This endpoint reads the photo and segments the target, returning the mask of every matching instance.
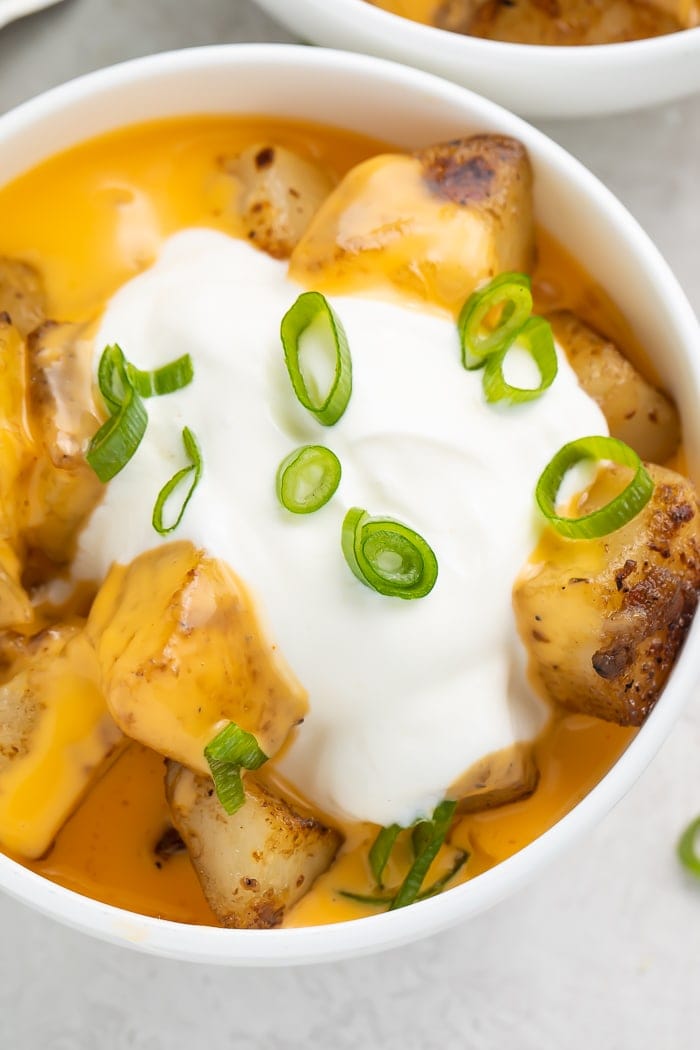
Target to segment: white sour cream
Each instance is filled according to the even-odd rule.
[[[405,824],[434,807],[454,780],[481,757],[537,734],[544,714],[526,688],[511,607],[512,584],[537,540],[533,490],[542,468],[566,440],[608,431],[600,410],[582,390],[561,353],[557,380],[541,399],[516,407],[488,406],[483,399],[481,374],[462,369],[455,327],[448,319],[390,303],[345,297],[332,300],[347,332],[353,360],[353,392],[347,411],[335,427],[324,428],[296,402],[285,367],[279,336],[280,320],[301,290],[287,278],[285,265],[222,233],[193,229],[170,238],[153,268],[129,282],[110,300],[95,347],[118,341],[128,358],[142,368],[153,368],[189,352],[196,376],[188,389],[148,401],[149,427],[131,464],[113,480],[81,538],[77,568],[79,575],[102,579],[113,561],[126,562],[161,541],[151,526],[152,505],[161,486],[184,462],[180,432],[185,424],[195,432],[203,452],[204,473],[175,538],[188,538],[229,563],[254,592],[265,628],[309,693],[310,713],[282,768],[304,794],[330,812],[353,819]],[[354,578],[341,552],[341,523],[351,505],[399,519],[423,534],[437,555],[440,575],[432,592],[420,601],[381,597]],[[328,444],[342,461],[343,477],[334,499],[317,513],[297,517],[281,508],[274,490],[279,461],[302,443]]]

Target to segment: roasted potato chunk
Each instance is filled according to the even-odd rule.
[[[447,793],[448,797],[458,800],[458,812],[462,814],[478,812],[504,805],[529,797],[537,787],[539,774],[530,745],[517,745],[487,756],[470,769],[457,781],[451,785]]]
[[[22,569],[21,563],[13,547],[5,541],[0,541],[0,630],[5,630],[30,624],[34,616],[34,612],[30,598],[21,583]]]
[[[540,549],[540,558],[528,566],[514,588],[514,607],[519,631],[529,655],[531,668],[551,699],[570,709],[625,725],[640,725],[658,699],[682,645],[696,607],[700,576],[700,516],[696,492],[689,481],[674,472],[651,464],[647,467],[656,485],[649,504],[626,526],[598,540],[567,540],[549,532]],[[605,470],[590,488],[586,511],[607,503],[628,476],[622,467]]]
[[[166,792],[174,825],[184,841],[210,906],[224,926],[235,928],[270,928],[280,925],[287,912],[311,887],[318,876],[330,866],[341,843],[340,834],[310,816],[303,816],[251,775],[245,775],[246,803],[236,814],[229,816],[218,802],[211,779],[197,775],[175,763],[170,763],[166,778]]]
[[[533,262],[534,240],[531,169],[525,149],[515,140],[499,135],[478,135],[418,151],[413,156],[386,155],[373,158],[352,169],[319,210],[291,257],[290,274],[303,284],[329,291],[340,290],[350,277],[355,288],[390,287],[457,311],[478,284],[508,270],[529,271]]]
[[[38,858],[48,849],[56,834],[109,758],[115,754],[122,737],[109,715],[98,682],[99,670],[94,653],[79,625],[65,625],[44,631],[21,648],[11,677],[0,686],[0,845],[25,857]]]
[[[240,184],[238,207],[244,226],[245,235],[253,244],[276,258],[288,258],[308,226],[310,221],[333,187],[333,180],[316,164],[283,147],[270,143],[259,143],[246,149],[237,158],[226,162],[225,168]]]
[[[92,355],[93,347],[89,329],[85,326],[48,321],[33,332],[28,339],[29,389],[29,405],[43,444],[54,466],[67,470],[84,466],[84,452],[89,441],[99,424],[98,414],[93,398]]]
[[[11,322],[8,314],[0,314],[0,629],[27,624],[32,620],[31,603],[21,583],[23,542],[21,538],[25,513],[26,485],[27,478],[36,461],[35,445],[29,428],[26,409],[25,345],[18,330]]]
[[[665,12],[677,20],[681,27],[686,28],[691,28],[700,25],[700,0],[650,0],[652,6],[657,9]]]
[[[444,0],[435,5],[431,17],[432,24],[439,28],[454,32],[467,34],[471,23],[479,8],[485,0]]]
[[[646,381],[610,340],[606,339],[569,311],[558,311],[549,315],[555,337],[563,349],[583,389],[597,402],[606,418],[611,435],[630,445],[642,459],[654,462],[665,462],[675,453],[680,442],[680,419],[674,404],[662,393]]]
[[[0,256],[0,315],[6,313],[21,336],[26,338],[31,331],[43,321],[46,309],[44,292],[40,276],[34,268],[26,263],[15,259]]]
[[[635,0],[529,0],[489,0],[474,7],[473,3],[449,0],[438,9],[436,21],[439,26],[479,37],[517,43],[558,46],[603,44],[637,40],[677,31],[682,26],[672,8],[680,8],[679,0],[661,0],[660,4]]]
[[[88,443],[100,424],[93,400],[92,365],[92,341],[84,326],[47,322],[31,334],[28,341],[29,386],[28,405],[38,444],[39,456],[31,477],[26,533],[27,545],[38,549],[54,562],[60,564],[67,562],[73,554],[76,534],[102,495],[102,485],[85,460]]]
[[[0,314],[0,536],[16,545],[22,524],[23,505],[23,479],[35,462],[36,453],[26,411],[26,353],[25,344],[18,330],[11,322],[8,314]]]
[[[250,596],[230,568],[187,542],[176,542],[148,551],[126,566],[113,566],[94,601],[87,628],[98,655],[106,699],[114,719],[127,735],[201,773],[209,773],[203,748],[231,720],[254,735],[268,757],[279,749],[291,727],[303,719],[307,706],[306,695],[273,646],[262,635]]]

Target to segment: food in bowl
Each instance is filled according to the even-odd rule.
[[[331,922],[397,908],[480,875],[551,827],[605,774],[657,701],[694,613],[698,585],[696,494],[683,474],[678,414],[673,403],[632,365],[636,344],[609,299],[533,219],[531,169],[525,148],[505,135],[478,135],[405,155],[346,132],[283,120],[200,117],[126,128],[53,157],[0,191],[0,310],[4,369],[0,841],[5,852],[49,879],[133,911],[186,922],[254,928]],[[577,459],[600,466],[563,495],[560,482]]]
[[[366,0],[375,6],[417,22],[442,29],[481,38],[521,44],[565,46],[610,44],[656,37],[700,25],[700,5],[694,0],[565,0],[440,0]]]

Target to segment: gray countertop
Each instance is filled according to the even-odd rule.
[[[250,1048],[408,1050],[583,1050],[593,1046],[606,1050],[696,1050],[700,1018],[700,885],[691,885],[676,865],[673,849],[678,832],[700,806],[700,698],[695,698],[656,760],[632,792],[589,838],[548,869],[532,886],[483,916],[434,938],[378,957],[327,966],[275,971],[233,971],[161,961],[102,944],[65,929],[4,898],[0,898],[0,1044],[4,1050],[162,1050]],[[291,38],[245,0],[69,0],[0,31],[0,111],[74,75],[130,57],[182,46],[242,40],[286,41]],[[700,106],[697,98],[648,112],[597,121],[549,122],[541,126],[602,178],[640,220],[670,262],[696,309],[700,308],[700,207]]]

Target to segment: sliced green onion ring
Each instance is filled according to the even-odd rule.
[[[489,403],[504,401],[512,404],[525,402],[539,398],[552,384],[558,372],[558,361],[551,326],[544,318],[534,316],[529,319],[507,347],[487,356],[483,376],[483,386],[486,398]],[[540,384],[534,388],[526,388],[514,387],[506,381],[504,373],[504,364],[509,352],[515,347],[520,347],[528,352],[534,361],[540,373]]]
[[[504,350],[512,341],[530,316],[533,306],[530,279],[526,274],[512,272],[499,275],[483,287],[476,291],[467,299],[460,312],[457,323],[464,367],[471,370],[481,367],[488,355]],[[502,305],[502,313],[498,324],[492,330],[484,329],[484,321],[489,312]]]
[[[225,811],[230,815],[238,811],[245,802],[245,793],[240,773],[240,769],[253,770],[258,769],[268,760],[268,756],[261,750],[254,735],[242,729],[232,721],[205,747],[204,754],[210,768],[218,798]]]
[[[145,371],[139,369],[129,362],[126,363],[127,373],[132,384],[142,398],[147,398],[169,394],[183,388],[192,382],[194,375],[192,360],[190,354],[186,354],[155,370]]]
[[[645,506],[653,494],[654,484],[636,452],[620,440],[610,437],[592,436],[578,439],[567,444],[554,456],[541,475],[536,486],[536,499],[540,509],[552,527],[563,536],[574,539],[589,539],[601,537],[615,531],[630,522]],[[556,509],[557,496],[564,478],[570,469],[583,460],[610,461],[633,469],[635,473],[629,484],[605,506],[588,514],[573,518],[558,515]]]
[[[120,405],[92,438],[86,454],[86,460],[102,483],[107,483],[123,469],[136,452],[144,435],[149,420],[143,403],[132,387],[127,386]]]
[[[700,816],[697,816],[687,827],[679,839],[677,847],[677,854],[680,861],[689,873],[700,880]]]
[[[341,477],[341,465],[336,455],[328,447],[317,445],[305,445],[295,450],[283,460],[277,471],[276,488],[279,501],[289,511],[296,514],[305,514],[314,512],[323,506],[331,499],[338,487]]]
[[[384,595],[406,599],[417,599],[425,596],[433,589],[438,575],[438,564],[435,554],[425,539],[409,527],[390,518],[371,517],[364,509],[355,507],[348,511],[343,522],[341,538],[342,549],[349,566],[357,578],[367,586]]]
[[[371,870],[376,883],[380,888],[382,884],[382,876],[392,850],[398,836],[402,828],[397,824],[393,824],[386,827],[381,828],[369,851],[369,861]]]
[[[350,398],[352,387],[352,363],[347,339],[342,323],[324,296],[315,290],[301,294],[281,321],[281,337],[286,365],[294,391],[300,403],[323,425],[330,426],[336,423],[344,413]],[[335,357],[333,378],[329,388],[325,393],[311,391],[303,373],[300,359],[302,335],[314,324],[322,326],[324,339],[329,341],[328,348],[333,350]]]
[[[157,496],[152,515],[152,526],[162,536],[170,534],[179,526],[189,502],[201,478],[203,466],[201,451],[194,433],[187,427],[183,427],[182,436],[185,452],[191,461],[189,465],[177,471],[161,489]],[[176,518],[172,524],[165,526],[163,518],[166,504],[172,494],[191,475],[191,483],[185,495]]]
[[[424,838],[420,852],[416,857],[407,875],[392,902],[389,910],[395,910],[413,903],[418,897],[423,882],[433,861],[446,839],[457,804],[454,800],[445,800],[436,807],[431,822],[431,835]]]

